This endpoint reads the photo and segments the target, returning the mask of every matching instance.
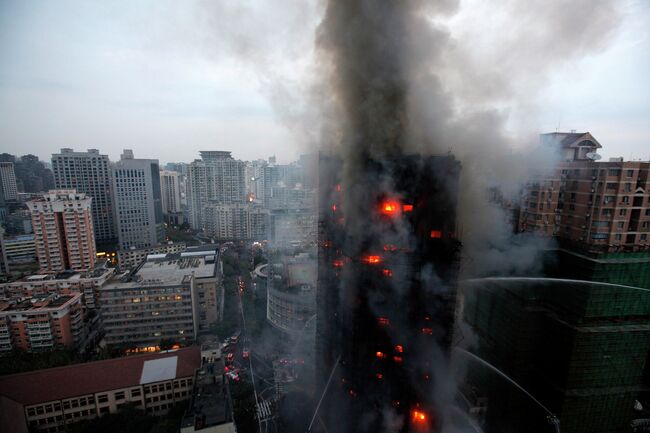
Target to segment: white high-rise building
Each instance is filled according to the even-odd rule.
[[[180,174],[173,171],[161,171],[160,173],[162,200],[162,208],[164,214],[174,214],[182,211],[181,202]]]
[[[164,231],[159,168],[158,160],[148,159],[134,159],[132,150],[124,150],[120,161],[114,164],[112,171],[114,198],[116,213],[118,237],[120,249],[143,248],[153,246],[163,241],[164,237]]]
[[[224,151],[200,151],[201,160],[196,160],[188,166],[188,181],[187,185],[188,203],[190,210],[190,224],[194,229],[203,230],[204,224],[203,209],[210,204],[230,204],[243,203],[246,199],[245,172],[245,162],[233,159],[230,152]]]
[[[9,201],[13,201],[17,200],[17,186],[15,173],[14,166],[14,162],[0,162],[0,178],[2,185],[2,191],[4,200]]]
[[[110,165],[108,155],[100,155],[98,150],[90,149],[86,152],[75,152],[71,149],[63,148],[60,153],[52,155],[52,167],[56,189],[74,189],[78,192],[87,194],[92,200],[92,216],[96,239],[97,243],[113,243],[117,240],[115,216],[111,189],[112,185]]]
[[[27,206],[31,213],[36,253],[42,273],[55,273],[70,269],[80,271],[90,270],[95,264],[95,246],[93,224],[91,210],[91,198],[83,193],[78,193],[73,190],[51,190],[41,198],[27,202]]]
[[[204,233],[219,240],[262,240],[266,239],[269,220],[269,211],[261,207],[249,203],[239,204],[212,204],[205,206],[203,210],[204,222]]]

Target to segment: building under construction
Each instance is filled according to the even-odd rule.
[[[457,239],[456,212],[460,163],[452,156],[402,156],[381,160],[369,158],[353,167],[335,158],[320,157],[319,255],[317,307],[317,367],[323,389],[332,377],[320,414],[329,431],[362,433],[382,431],[389,427],[401,432],[436,431],[441,424],[442,411],[438,409],[435,374],[446,368],[453,328],[460,243]]]
[[[525,388],[558,417],[564,433],[613,433],[627,431],[632,419],[644,417],[634,409],[636,400],[643,400],[644,378],[650,344],[650,293],[625,286],[567,280],[516,278],[487,278],[466,283],[464,287],[464,318],[471,326],[480,343],[475,351]],[[553,427],[544,421],[547,414],[501,377],[481,369],[470,375],[470,382],[479,388],[488,399],[487,423],[489,432],[551,432]]]

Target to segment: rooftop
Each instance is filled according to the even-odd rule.
[[[218,267],[217,252],[213,246],[213,250],[201,251],[188,250],[184,252],[163,254],[151,254],[132,272],[126,278],[123,274],[114,278],[121,281],[120,288],[136,287],[146,283],[167,284],[188,284],[193,274],[195,278],[209,278],[216,275]]]
[[[232,411],[227,388],[223,380],[222,372],[223,366],[218,363],[206,363],[196,374],[194,389],[190,407],[183,418],[181,424],[181,428],[193,426],[196,431],[213,426],[233,422]]]
[[[29,405],[129,387],[160,380],[192,376],[201,363],[200,347],[192,346],[174,351],[141,355],[133,355],[121,358],[93,362],[4,376],[0,376],[0,394],[24,405]]]
[[[0,312],[6,313],[13,312],[22,312],[43,310],[59,308],[80,298],[82,294],[76,293],[68,295],[46,294],[37,294],[29,298],[6,302],[0,304]]]

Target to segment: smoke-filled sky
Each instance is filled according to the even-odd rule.
[[[47,2],[0,0],[0,151],[18,154],[33,153],[46,160],[61,147],[97,148],[118,160],[122,148],[133,148],[137,157],[159,158],[162,162],[194,160],[201,149],[232,150],[236,158],[257,159],[276,154],[281,161],[289,162],[318,139],[322,125],[313,107],[318,64],[314,49],[315,30],[323,15],[323,5],[314,0],[232,1],[225,0],[176,2],[167,0],[96,2],[67,1]],[[435,25],[443,28],[450,39],[446,65],[459,68],[457,78],[441,84],[446,91],[464,93],[457,103],[469,106],[491,104],[508,118],[508,128],[520,134],[574,129],[591,131],[604,146],[602,155],[650,159],[650,93],[648,86],[650,71],[650,3],[644,0],[515,1],[444,0],[444,15],[437,14]]]

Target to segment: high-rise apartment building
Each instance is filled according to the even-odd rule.
[[[650,162],[624,162],[620,158],[601,163],[596,152],[601,146],[590,133],[543,133],[540,144],[559,155],[559,161],[547,174],[531,180],[525,189],[519,219],[519,230],[556,238],[558,249],[546,252],[546,276],[559,279],[527,278],[483,279],[470,282],[464,309],[465,319],[473,329],[479,354],[521,385],[558,416],[563,432],[580,433],[612,433],[629,429],[631,420],[642,415],[634,409],[635,401],[643,401],[643,376],[648,372],[650,297],[644,289],[650,288],[650,253],[647,240],[650,221]],[[487,420],[491,427],[501,431],[545,431],[549,428],[538,406],[526,404],[509,384],[480,377],[488,401]]]
[[[115,217],[111,189],[112,185],[110,165],[108,155],[101,155],[97,149],[90,149],[86,152],[76,152],[68,148],[63,148],[60,153],[52,155],[52,167],[56,189],[74,189],[80,193],[84,193],[92,199],[92,216],[97,244],[114,244],[117,240]]]
[[[243,203],[246,199],[245,170],[245,162],[233,159],[230,152],[224,151],[200,151],[201,160],[196,160],[188,166],[188,181],[187,185],[188,203],[190,210],[190,224],[193,229],[200,230],[204,228],[204,217],[203,213],[204,207],[210,204],[230,204]]]
[[[340,375],[332,384],[321,412],[325,423],[340,432],[375,432],[394,424],[400,432],[434,431],[439,428],[437,390],[440,385],[435,378],[443,374],[444,360],[450,350],[456,299],[456,283],[459,260],[460,244],[456,238],[456,209],[460,163],[452,156],[395,155],[391,158],[376,160],[368,158],[343,176],[343,161],[322,157],[319,168],[319,235],[316,344],[317,370],[323,384],[337,367]]]
[[[95,256],[96,252],[91,207],[92,199],[83,193],[78,193],[73,190],[52,190],[41,198],[27,202],[27,206],[31,213],[36,253],[42,273],[57,273],[68,269],[80,271],[91,269],[95,264]]]
[[[135,159],[131,150],[125,150],[121,157],[120,161],[115,163],[112,169],[112,176],[119,245],[120,249],[139,248],[144,248],[156,245],[164,240],[164,230],[162,206],[160,177],[158,160],[148,159]]]
[[[15,173],[14,166],[14,162],[0,162],[0,180],[2,184],[2,189],[3,197],[5,201],[13,201],[17,200],[17,193],[18,193]]]
[[[182,222],[181,190],[181,174],[173,171],[161,171],[160,173],[161,189],[162,209],[166,220],[176,223]]]

